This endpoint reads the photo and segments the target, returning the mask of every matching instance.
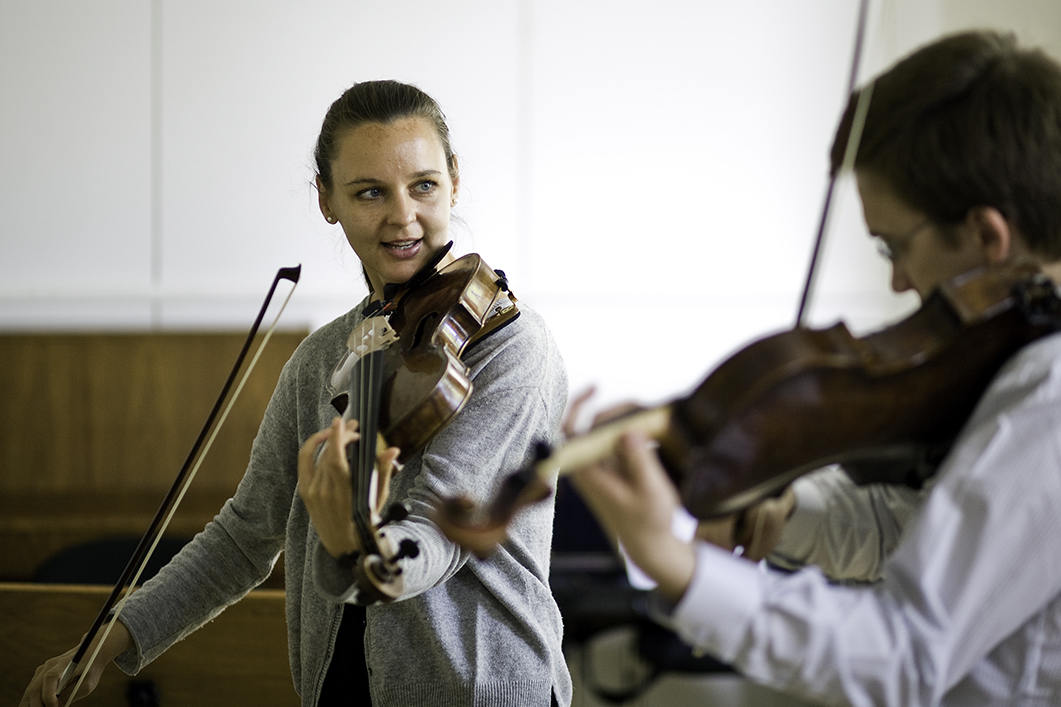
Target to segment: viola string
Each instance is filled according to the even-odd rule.
[[[378,404],[377,380],[379,372],[376,368],[381,364],[377,360],[380,356],[376,350],[380,341],[377,323],[372,323],[373,316],[368,322],[364,353],[359,362],[357,379],[358,387],[355,402],[353,394],[348,410],[356,409],[359,439],[356,444],[356,453],[349,456],[353,467],[351,471],[352,515],[363,552],[374,552],[374,542],[371,536],[372,483],[376,421],[375,410]]]
[[[352,516],[362,552],[366,551],[366,530],[360,500],[363,493],[364,482],[363,477],[363,458],[365,423],[365,391],[368,377],[365,369],[371,365],[372,351],[374,335],[371,325],[372,318],[370,317],[364,321],[368,326],[368,336],[364,342],[364,353],[359,363],[358,370],[358,383],[356,400],[351,400],[350,409],[356,409],[359,439],[356,443],[355,452],[351,459],[354,466],[351,470],[352,496]]]
[[[372,432],[371,413],[373,393],[374,368],[376,359],[375,350],[378,343],[376,326],[375,322],[370,329],[370,342],[366,378],[362,387],[362,395],[361,418],[359,422],[360,439],[359,444],[359,498],[355,500],[359,505],[359,512],[362,514],[366,537],[367,537],[371,515],[368,511],[371,501],[368,497],[369,491],[369,436]],[[362,548],[367,551],[371,549],[367,547]]]
[[[374,464],[375,432],[377,428],[376,410],[378,402],[377,387],[376,383],[380,355],[376,348],[379,344],[378,323],[372,327],[373,354],[369,367],[369,380],[367,388],[365,417],[367,425],[361,440],[363,461],[363,486],[364,504],[363,511],[366,517],[366,526],[371,527],[374,498],[372,496],[373,491],[372,476]]]
[[[381,400],[380,382],[382,377],[383,353],[379,349],[380,337],[378,325],[372,328],[373,348],[372,360],[369,367],[369,378],[366,414],[367,425],[362,438],[364,485],[366,522],[370,528],[373,521],[377,490],[376,485],[375,460],[377,448],[378,417]]]

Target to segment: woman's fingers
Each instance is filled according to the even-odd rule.
[[[396,447],[388,447],[378,454],[378,464],[381,471],[385,469],[390,473],[399,471],[400,467],[395,463],[400,453],[400,449]]]
[[[19,707],[56,707],[61,704],[58,692],[60,679],[76,652],[77,646],[60,655],[48,660],[37,668],[19,703]],[[94,665],[86,676],[77,694],[75,701],[88,696],[96,688],[103,667]],[[70,677],[64,687],[68,692],[76,684],[84,668],[83,662]],[[62,703],[67,702],[64,696]]]
[[[298,492],[307,509],[311,521],[327,551],[336,558],[358,547],[353,533],[351,488],[345,450],[347,445],[358,437],[356,421],[344,421],[337,416],[329,427],[313,434],[304,442],[299,451]]]
[[[390,483],[392,475],[401,469],[397,461],[400,451],[397,447],[389,447],[377,454],[377,466],[379,483],[374,507],[378,512],[382,512],[390,493]]]
[[[330,426],[310,435],[301,446],[298,455],[298,475],[300,492],[332,484],[336,477],[342,478],[349,473],[345,452],[346,446],[359,438],[357,420],[344,421],[337,416]]]
[[[297,482],[299,494],[304,497],[313,484],[316,470],[316,458],[319,445],[325,441],[331,433],[331,428],[327,428],[309,436],[300,448],[298,455],[298,462],[297,466],[298,478]]]
[[[320,462],[330,464],[340,469],[348,467],[346,459],[346,447],[352,442],[358,439],[358,422],[354,420],[343,421],[342,418],[336,417],[328,430],[329,434],[326,436],[324,448],[320,455]]]

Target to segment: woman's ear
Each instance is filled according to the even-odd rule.
[[[315,184],[318,194],[318,202],[320,210],[323,216],[328,223],[333,224],[337,222],[336,218],[332,213],[327,203],[327,191],[322,182],[319,175],[315,179]]]
[[[966,225],[971,231],[988,264],[998,264],[1004,262],[1013,255],[1016,245],[1012,228],[1005,216],[996,207],[984,206],[970,208],[966,216]]]
[[[460,179],[459,165],[457,156],[454,154],[452,157],[452,162],[450,171],[452,184],[451,201],[451,209],[456,203],[458,198]]]

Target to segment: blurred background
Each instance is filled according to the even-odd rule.
[[[392,78],[416,84],[438,100],[448,117],[463,176],[454,232],[457,253],[476,251],[507,273],[520,302],[543,313],[568,365],[572,393],[596,383],[600,401],[662,402],[686,393],[727,355],[755,338],[793,326],[826,187],[828,149],[846,94],[857,16],[857,0],[447,0],[301,0],[0,0],[0,459],[0,657],[5,665],[0,702],[14,703],[37,663],[77,643],[139,538],[195,436],[278,267],[302,264],[302,276],[275,337],[176,517],[164,544],[173,551],[207,521],[235,487],[280,366],[304,335],[351,308],[366,292],[358,265],[339,227],[326,225],[317,208],[312,151],[329,104],[354,81]],[[792,704],[689,652],[640,616],[625,577],[599,533],[561,486],[552,582],[563,608],[577,704]],[[173,704],[293,704],[284,644],[282,566],[261,589],[155,662],[135,683],[110,670],[90,704],[156,704],[143,695],[159,691]],[[877,0],[872,3],[860,82],[940,34],[973,27],[1005,29],[1061,58],[1061,1],[1042,0]],[[888,271],[866,234],[851,181],[841,180],[808,315],[811,327],[845,321],[857,335],[895,321],[917,306],[913,297],[889,292]],[[615,592],[586,589],[591,574]]]
[[[521,301],[545,313],[569,365],[573,390],[596,381],[606,398],[667,399],[690,388],[723,356],[760,334],[792,326],[825,187],[827,150],[844,97],[857,13],[855,0],[722,2],[594,0],[394,0],[385,3],[267,0],[97,0],[93,2],[1,0],[0,5],[0,261],[0,328],[11,331],[245,329],[277,267],[302,263],[304,275],[282,324],[292,330],[313,329],[349,308],[366,290],[340,228],[326,225],[316,206],[312,152],[326,107],[353,81],[389,77],[415,83],[435,97],[447,113],[463,174],[456,247],[506,270]],[[955,29],[983,25],[1011,29],[1027,41],[1061,54],[1061,4],[1050,0],[891,0],[874,3],[861,77],[869,76],[925,40]],[[909,310],[913,300],[888,294],[886,269],[868,243],[851,186],[843,184],[809,318],[817,326],[842,318],[855,329],[876,328]]]

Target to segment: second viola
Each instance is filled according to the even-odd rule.
[[[513,513],[549,492],[544,480],[607,456],[623,433],[635,429],[659,441],[659,455],[678,488],[684,506],[702,520],[740,510],[776,492],[804,473],[838,462],[859,483],[880,482],[918,486],[932,475],[993,376],[1010,356],[1027,343],[1061,329],[1061,298],[1054,283],[1032,267],[991,267],[969,272],[941,285],[914,314],[894,325],[859,339],[841,322],[827,329],[795,328],[756,340],[723,362],[687,396],[609,422],[545,455],[533,466],[513,473],[493,504],[476,515],[461,499],[449,499],[439,510],[439,523],[450,538],[484,556],[504,539],[504,530]]]

